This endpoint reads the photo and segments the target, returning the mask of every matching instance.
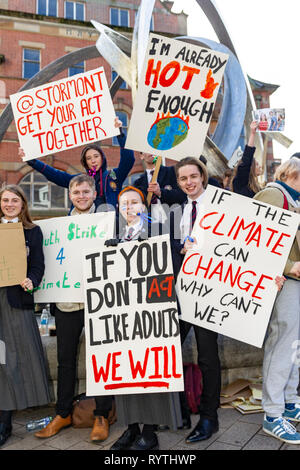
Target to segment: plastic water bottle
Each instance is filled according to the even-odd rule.
[[[49,334],[49,318],[50,314],[48,309],[46,308],[45,307],[42,311],[42,314],[40,320],[40,332],[41,336],[48,336]]]
[[[49,417],[41,418],[43,419],[29,421],[26,425],[26,429],[29,433],[31,431],[36,431],[45,428],[53,419],[54,418],[47,416]]]

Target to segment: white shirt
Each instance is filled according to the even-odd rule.
[[[122,237],[122,241],[125,241],[128,235],[129,230],[132,229],[133,229],[132,234],[130,240],[134,240],[137,239],[141,232],[143,226],[143,222],[141,218],[140,218],[138,222],[136,224],[128,226],[127,224],[124,236]]]
[[[18,217],[15,218],[11,220],[8,220],[3,217],[1,219],[1,223],[10,223],[8,222],[18,223],[19,221]]]
[[[180,223],[181,239],[181,243],[183,244],[186,237],[190,235],[191,227],[191,222],[192,204],[193,200],[188,197],[188,201],[184,208],[183,215]],[[196,199],[197,205],[197,214],[198,216],[199,205],[203,204],[203,202],[205,191]]]

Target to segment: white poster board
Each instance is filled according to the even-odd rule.
[[[187,156],[199,157],[202,150],[227,61],[228,55],[199,46],[153,34],[151,34],[140,79],[126,142],[126,148],[149,153],[177,160]]]
[[[181,347],[173,269],[168,236],[164,235],[140,242],[136,241],[121,243],[116,247],[102,247],[96,250],[85,250],[84,258],[85,308],[86,359],[87,395],[126,394],[150,393],[180,391],[184,390]]]
[[[94,249],[100,246],[102,241],[113,237],[115,214],[112,210],[111,212],[72,216],[60,217],[37,221],[34,222],[41,227],[43,234],[43,247],[45,259],[45,272],[41,283],[38,289],[34,294],[34,301],[38,303],[57,302],[84,302],[84,297],[82,263],[82,253],[84,249],[89,248]]]
[[[24,161],[29,160],[76,147],[89,143],[102,140],[119,134],[119,129],[114,127],[115,113],[103,67],[75,75],[58,81],[45,84],[38,87],[11,95],[10,99],[20,144],[25,153]]]
[[[299,215],[213,186],[208,186],[195,223],[192,236],[197,242],[197,248],[187,251],[177,280],[176,289],[182,313],[183,320],[258,347],[262,346],[274,301],[278,291],[274,278],[282,274],[299,224]]]

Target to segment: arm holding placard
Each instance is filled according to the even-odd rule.
[[[120,128],[120,135],[116,136],[120,147],[120,159],[119,166],[113,169],[116,176],[117,181],[120,188],[122,187],[123,183],[127,177],[133,166],[135,161],[134,152],[131,150],[125,148],[126,139],[126,135],[122,131]]]
[[[62,187],[68,188],[70,180],[75,176],[61,170],[55,169],[41,161],[37,159],[27,161],[27,164],[40,173],[44,175],[47,180],[52,182]],[[18,155],[22,160],[25,155],[23,149],[19,146]]]
[[[259,186],[257,181],[257,177],[261,170],[259,168],[252,170],[254,162],[254,156],[255,150],[254,143],[256,131],[258,124],[256,121],[253,121],[250,126],[250,134],[249,138],[248,143],[245,147],[243,155],[241,160],[238,164],[234,171],[235,174],[232,180],[232,187],[234,192],[248,197],[253,197],[255,193],[259,191]]]

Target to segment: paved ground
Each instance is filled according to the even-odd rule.
[[[185,436],[191,431],[179,431],[175,432],[167,431],[159,432],[160,450],[185,450],[191,452],[199,450],[300,450],[300,445],[288,445],[263,433],[261,425],[263,414],[259,413],[245,416],[233,409],[219,409],[219,416],[220,430],[208,440],[191,446],[185,443]],[[15,414],[13,422],[13,435],[0,450],[104,450],[108,450],[114,441],[119,437],[123,430],[116,422],[111,428],[109,438],[105,442],[98,444],[92,444],[89,440],[90,429],[75,429],[71,427],[62,431],[57,435],[45,440],[37,439],[33,434],[26,431],[25,424],[31,419],[36,419],[54,414],[54,408],[49,406],[44,408],[26,410]],[[193,415],[192,419],[194,426],[198,420],[197,416]]]

